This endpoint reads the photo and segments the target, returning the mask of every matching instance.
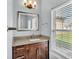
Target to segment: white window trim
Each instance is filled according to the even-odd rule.
[[[56,45],[56,43],[55,39],[52,38],[56,37],[54,35],[54,31],[53,33],[55,26],[54,27],[55,19],[54,21],[55,17],[55,11],[66,6],[70,4],[72,4],[71,0],[67,2],[62,5],[51,10],[51,44],[50,42],[51,46],[51,50],[53,50],[68,58],[71,59],[71,56],[68,56],[67,53],[66,55],[67,51],[71,53],[72,56],[72,51],[70,50],[58,48]],[[66,54],[65,52],[62,51],[66,51]],[[53,16],[52,17],[52,15],[53,15]],[[52,29],[52,27],[53,27],[53,28]]]

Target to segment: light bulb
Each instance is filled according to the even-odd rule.
[[[27,0],[24,0],[24,3],[27,3]]]
[[[29,1],[30,4],[32,4],[32,1]]]
[[[33,5],[33,9],[34,7],[35,9],[37,4],[36,1],[34,1]]]
[[[35,0],[33,4],[36,5],[37,4]]]
[[[29,0],[24,0],[24,4],[26,8],[27,7],[31,9],[34,8],[36,8],[37,3],[35,2],[37,1]]]

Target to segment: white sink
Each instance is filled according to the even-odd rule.
[[[31,39],[28,41],[37,41],[41,39],[39,39]]]

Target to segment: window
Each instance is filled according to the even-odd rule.
[[[64,7],[56,10],[55,9],[55,14],[54,12],[55,18],[53,18],[54,22],[53,23],[53,29],[52,29],[54,34],[54,38],[56,43],[56,47],[65,48],[71,50],[72,48],[72,4],[69,4]]]

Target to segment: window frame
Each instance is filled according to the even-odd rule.
[[[56,20],[55,16],[56,18],[56,11],[70,4],[72,4],[72,2],[70,1],[67,2],[53,9],[51,9],[51,40],[53,44],[52,46],[54,46],[51,48],[58,48],[56,45],[56,38],[55,40],[56,36],[56,33],[54,32],[59,31],[68,31],[66,32],[71,31],[72,33],[72,30],[63,30],[65,29],[61,30],[63,29],[59,30],[61,29],[56,29],[56,23],[55,25],[56,21],[55,18]],[[53,15],[53,16],[52,17],[52,15]]]

